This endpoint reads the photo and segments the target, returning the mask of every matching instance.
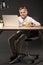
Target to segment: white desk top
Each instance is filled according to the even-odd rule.
[[[17,27],[13,26],[15,27],[11,27],[9,26],[10,27],[6,26],[4,26],[1,28],[0,29],[4,30],[8,30],[6,29],[11,30],[20,30],[18,29],[23,30],[38,30],[36,29],[41,30],[43,30],[43,26],[38,26],[40,27],[36,26],[38,27],[22,27],[24,26],[20,27]]]

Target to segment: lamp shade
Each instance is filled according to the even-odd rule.
[[[2,3],[2,8],[7,8],[7,3],[3,0]]]

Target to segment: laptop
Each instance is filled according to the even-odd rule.
[[[2,18],[4,22],[4,26],[19,26],[18,17],[17,15],[2,15]]]

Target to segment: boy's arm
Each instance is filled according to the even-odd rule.
[[[32,18],[30,16],[30,20],[34,27],[35,26],[41,26],[41,24]]]

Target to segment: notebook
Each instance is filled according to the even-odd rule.
[[[19,26],[18,17],[17,15],[2,15],[2,18],[4,22],[4,26]]]

